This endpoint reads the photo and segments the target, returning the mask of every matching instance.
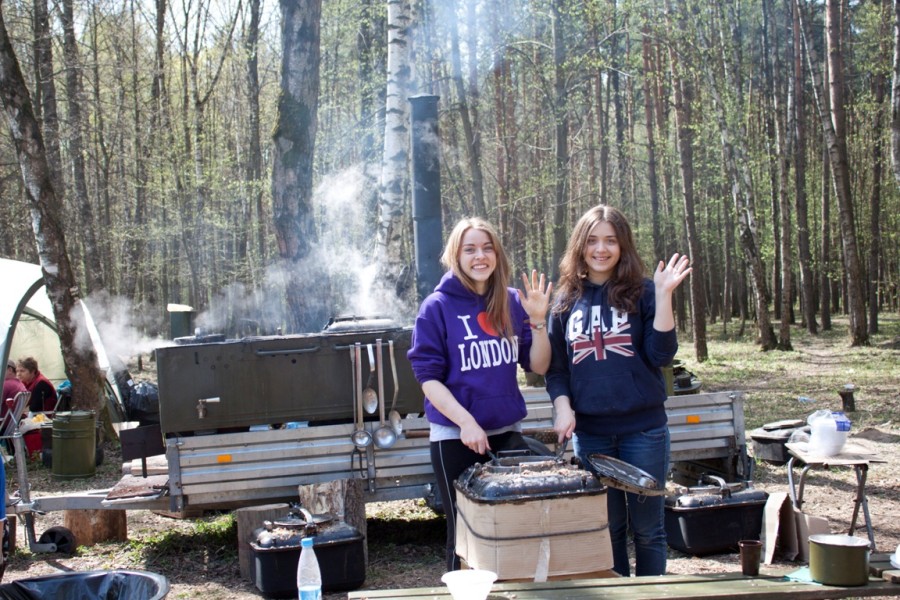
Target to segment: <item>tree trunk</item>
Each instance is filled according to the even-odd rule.
[[[800,266],[801,308],[805,325],[809,333],[816,334],[818,330],[815,306],[815,285],[812,267],[812,260],[806,188],[806,145],[806,117],[803,80],[802,51],[798,11],[795,3],[790,3],[793,23],[792,32],[793,71],[792,76],[794,93],[793,132],[794,191],[797,221],[798,255]]]
[[[900,187],[900,0],[893,0],[893,55],[892,78],[891,107],[891,155],[892,167],[895,181]]]
[[[285,264],[287,302],[290,313],[290,328],[292,332],[312,331],[320,328],[325,321],[328,309],[317,300],[328,284],[316,264],[302,265],[317,241],[312,205],[313,161],[316,135],[319,85],[321,0],[281,0],[282,30],[281,92],[279,97],[276,128],[273,137],[274,151],[272,182],[273,214],[278,251]]]
[[[84,125],[82,113],[82,104],[84,100],[83,87],[81,76],[82,68],[75,34],[73,0],[62,0],[62,24],[64,32],[64,57],[66,69],[66,87],[69,115],[69,152],[72,162],[72,174],[76,205],[79,210],[80,224],[85,266],[85,279],[88,293],[104,288],[104,267],[100,258],[92,207],[87,188],[83,138]]]
[[[262,184],[263,168],[260,122],[260,87],[258,67],[259,30],[261,11],[261,0],[250,0],[250,22],[245,43],[247,55],[246,68],[248,86],[249,136],[249,145],[247,161],[247,176],[249,180],[256,227],[254,233],[258,265],[265,265],[267,260],[266,243],[268,229],[263,204],[263,188]]]
[[[37,118],[41,125],[47,161],[50,169],[51,182],[60,192],[65,189],[60,146],[59,123],[52,51],[52,37],[46,0],[34,0],[33,28],[34,32],[34,58],[37,80],[35,85]]]
[[[841,45],[841,0],[826,0],[826,19],[829,79],[831,115],[825,112],[821,98],[824,94],[820,72],[814,49],[809,42],[800,0],[796,0],[800,9],[801,28],[803,32],[808,64],[817,100],[817,105],[831,164],[832,181],[838,203],[842,245],[847,286],[847,310],[850,320],[851,346],[868,345],[865,305],[862,289],[862,273],[856,233],[846,141],[846,120],[844,102],[844,91],[843,61]]]
[[[471,193],[475,216],[488,217],[484,195],[483,177],[481,167],[481,150],[480,134],[477,121],[477,96],[470,98],[469,93],[478,91],[471,83],[468,90],[462,72],[462,60],[460,50],[459,31],[456,7],[450,6],[445,10],[450,19],[451,62],[456,94],[458,99],[458,110],[463,129],[465,143],[464,143],[471,181]],[[477,48],[469,47],[468,52],[471,59],[473,53],[477,53]],[[469,0],[467,7],[469,11],[474,11]]]
[[[45,284],[51,303],[59,337],[67,376],[73,385],[73,407],[99,411],[102,389],[96,354],[87,340],[87,326],[83,304],[77,299],[78,285],[67,253],[64,230],[65,218],[61,201],[55,190],[40,127],[34,115],[27,88],[1,12],[0,13],[0,96],[16,151],[26,195],[30,206],[34,234]]]
[[[768,168],[773,248],[771,283],[775,319],[781,319],[780,338],[787,335],[787,345],[790,346],[789,322],[785,321],[786,317],[782,310],[782,271],[784,262],[783,253],[784,246],[782,234],[781,199],[786,190],[784,164],[785,158],[781,106],[773,72],[777,68],[777,39],[774,43],[769,40],[769,32],[771,18],[772,0],[763,0],[761,4],[763,16],[763,23],[761,28],[761,51],[765,58],[762,62],[766,95],[763,100],[763,110],[765,125],[765,142],[768,158]],[[788,298],[791,290],[787,290]]]
[[[884,154],[882,144],[883,137],[876,134],[872,144],[872,191],[870,197],[869,233],[870,241],[868,256],[868,334],[873,335],[878,334],[879,288],[880,275],[879,262],[881,250],[881,197],[884,163]],[[883,130],[886,77],[882,70],[874,73],[872,83],[875,106],[873,113],[873,132],[879,132]],[[881,40],[887,39],[886,28],[890,13],[890,0],[882,0]],[[884,44],[881,50],[886,59],[887,49]]]
[[[820,269],[820,307],[823,331],[830,331],[832,327],[831,320],[831,306],[832,302],[831,287],[831,271],[832,259],[831,254],[830,187],[830,162],[828,148],[823,144],[822,156],[821,203],[821,227],[820,234],[821,238]]]
[[[562,256],[567,242],[566,209],[568,205],[569,169],[568,130],[568,99],[566,81],[565,63],[567,58],[567,50],[565,42],[564,13],[561,9],[562,0],[551,0],[554,71],[554,109],[555,131],[555,199],[552,230],[551,280],[559,279],[558,262]]]
[[[781,350],[792,350],[791,338],[792,294],[793,285],[792,276],[793,265],[790,204],[788,194],[788,185],[790,169],[790,137],[785,133],[793,128],[791,116],[792,107],[790,80],[788,85],[787,102],[783,96],[784,92],[781,83],[781,62],[779,58],[779,44],[778,28],[774,26],[773,39],[768,36],[772,16],[768,13],[772,7],[770,0],[763,0],[763,11],[766,19],[762,29],[764,47],[768,49],[765,54],[772,55],[771,61],[765,60],[766,76],[771,103],[772,114],[768,117],[773,128],[774,138],[769,138],[775,147],[773,151],[775,180],[773,194],[776,201],[773,207],[773,227],[776,252],[776,273],[773,279],[778,285],[775,289],[776,316],[780,318],[778,345]]]
[[[706,292],[704,282],[705,267],[696,225],[695,206],[693,145],[694,139],[693,107],[694,91],[690,75],[683,72],[677,52],[670,50],[670,57],[675,105],[675,116],[677,135],[676,139],[680,162],[683,200],[689,253],[693,271],[689,280],[692,311],[692,330],[694,341],[695,356],[698,362],[705,362],[708,358],[708,352],[706,330]],[[679,11],[677,18],[679,32],[684,33],[686,29],[684,13]],[[671,5],[667,4],[667,13],[672,14]]]
[[[659,259],[665,259],[664,241],[661,234],[660,217],[660,209],[655,140],[654,91],[652,81],[654,74],[651,57],[651,34],[649,25],[644,25],[642,33],[643,90],[647,143],[647,175],[650,199],[654,254]],[[645,18],[649,23],[649,15]]]
[[[404,291],[397,288],[404,266],[401,252],[402,238],[407,234],[403,227],[405,202],[407,198],[409,158],[409,112],[408,99],[410,80],[410,37],[411,11],[409,0],[387,0],[388,56],[388,73],[381,186],[382,191],[376,240],[375,260],[380,272],[378,279],[394,289],[399,296]]]

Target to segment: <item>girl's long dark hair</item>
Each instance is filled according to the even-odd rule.
[[[569,239],[565,253],[560,262],[560,272],[553,312],[558,313],[568,310],[583,293],[584,283],[588,276],[588,267],[584,260],[584,252],[590,233],[598,223],[607,222],[611,224],[616,234],[620,249],[620,257],[613,273],[608,282],[609,290],[609,301],[612,306],[630,313],[636,311],[643,288],[643,282],[646,271],[644,264],[637,252],[631,228],[623,213],[616,208],[604,205],[598,205],[588,210],[577,222]]]

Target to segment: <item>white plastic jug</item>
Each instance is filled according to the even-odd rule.
[[[844,414],[838,412],[818,411],[808,418],[811,429],[809,444],[809,450],[812,455],[829,457],[839,454],[842,450],[846,442],[850,428],[850,422]]]

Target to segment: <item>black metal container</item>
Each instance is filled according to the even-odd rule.
[[[768,494],[740,483],[727,483],[719,477],[705,476],[710,485],[687,488],[683,494],[667,496],[665,503],[665,523],[668,546],[687,554],[700,555],[738,551],[738,541],[743,540],[760,540],[763,514]]]
[[[251,580],[267,598],[297,598],[296,573],[301,550],[300,542],[303,537],[313,537],[315,551],[322,577],[322,589],[326,592],[351,590],[360,587],[365,582],[365,561],[364,538],[357,529],[341,521],[331,520],[331,515],[312,515],[304,511],[305,517],[290,514],[281,519],[265,523],[264,527],[254,532],[254,540],[250,542]]]
[[[293,422],[328,423],[351,422],[354,414],[352,369],[348,349],[355,343],[374,344],[378,338],[383,342],[383,373],[386,403],[390,405],[395,389],[399,390],[396,409],[401,415],[422,412],[422,393],[406,357],[411,341],[411,328],[387,327],[392,321],[384,319],[342,319],[321,333],[283,336],[252,337],[213,343],[185,343],[156,350],[159,390],[159,419],[163,435],[221,431],[260,425]],[[393,342],[398,385],[393,382],[389,341]],[[366,360],[361,366],[363,380],[368,378],[369,366]]]
[[[793,433],[799,429],[804,429],[804,421],[796,420],[786,420],[766,424],[759,428],[753,430],[747,435],[751,440],[751,450],[754,457],[776,465],[785,465],[790,458],[786,445]],[[805,429],[809,433],[808,425]]]

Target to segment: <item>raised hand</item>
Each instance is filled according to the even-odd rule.
[[[551,295],[553,284],[547,282],[543,273],[539,275],[535,268],[531,273],[531,278],[529,279],[526,273],[522,273],[522,279],[524,286],[524,292],[522,289],[518,290],[519,295],[523,307],[529,316],[532,323],[545,322],[547,313],[549,308]]]
[[[673,292],[692,271],[689,258],[675,253],[667,263],[660,261],[653,277],[653,280],[657,291],[669,293]]]

